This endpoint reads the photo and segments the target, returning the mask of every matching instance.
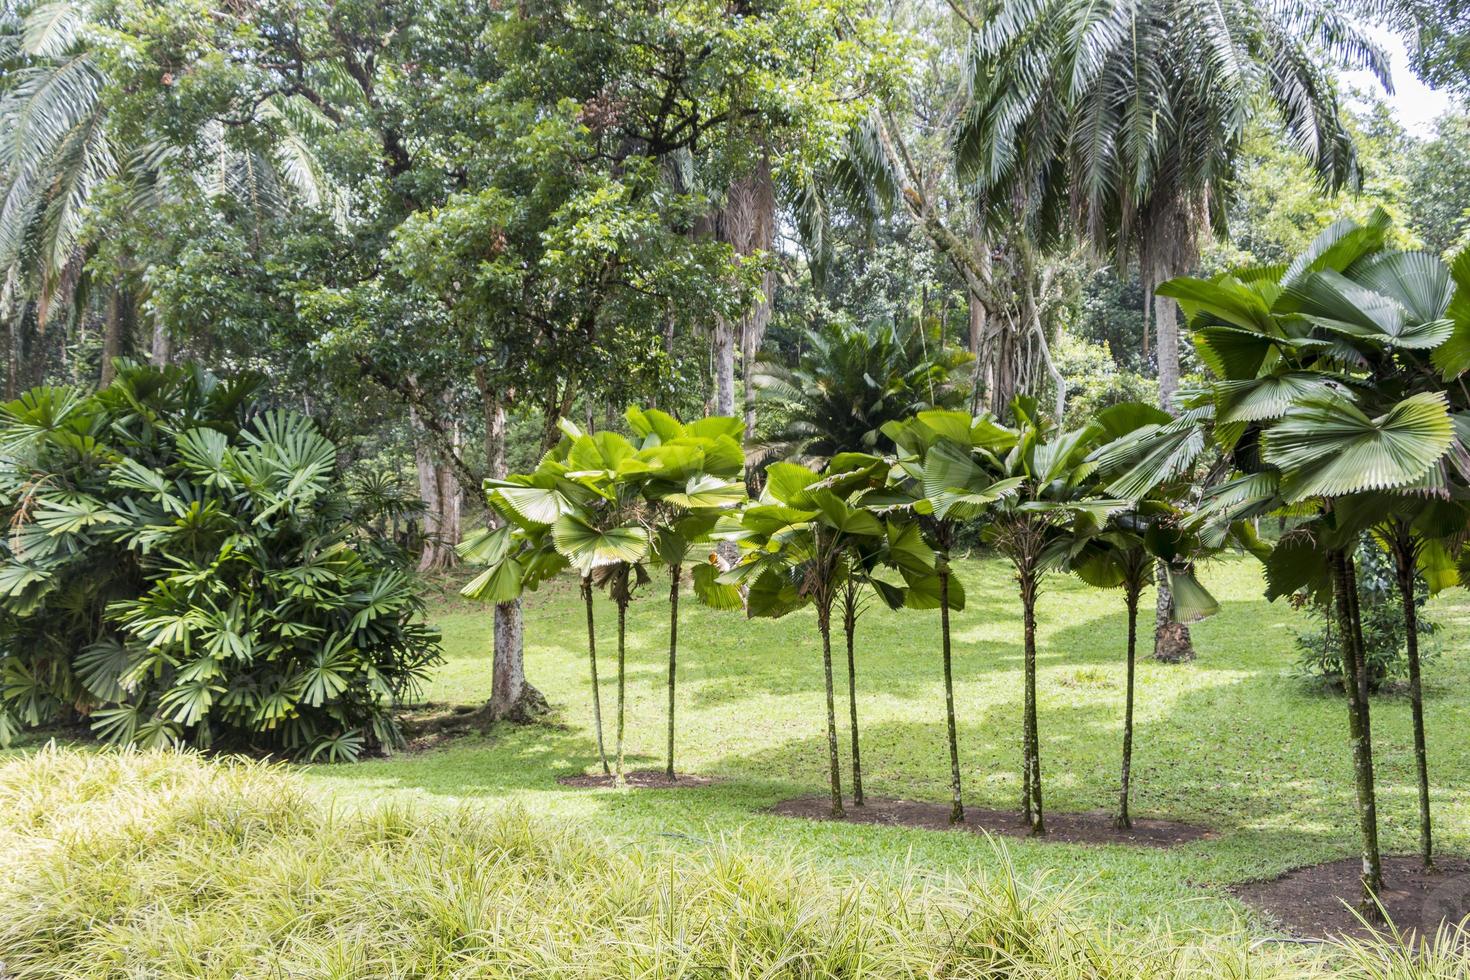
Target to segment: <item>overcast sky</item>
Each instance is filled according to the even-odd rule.
[[[1385,98],[1398,120],[1413,134],[1423,136],[1432,134],[1435,119],[1450,108],[1453,101],[1450,94],[1427,87],[1410,71],[1408,54],[1404,41],[1398,34],[1379,28],[1367,28],[1366,33],[1386,50],[1390,58],[1395,92]],[[1351,72],[1344,77],[1354,86],[1381,92],[1376,80],[1369,72]]]

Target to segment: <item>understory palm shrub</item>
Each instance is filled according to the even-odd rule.
[[[1360,544],[1357,553],[1357,580],[1365,656],[1363,667],[1369,692],[1378,692],[1385,683],[1404,680],[1408,672],[1406,649],[1408,638],[1403,604],[1392,561],[1372,539]],[[1293,602],[1308,613],[1311,628],[1296,631],[1295,642],[1298,652],[1297,669],[1304,677],[1342,691],[1343,675],[1342,638],[1332,610],[1315,596],[1304,593],[1292,596]],[[1413,587],[1411,601],[1415,608],[1415,635],[1421,649],[1425,638],[1434,634],[1437,625],[1425,615],[1422,608],[1428,597],[1428,591],[1421,580]]]
[[[359,514],[339,472],[335,447],[309,419],[291,412],[259,410],[257,379],[218,380],[196,368],[126,366],[109,387],[93,394],[66,388],[38,388],[0,409],[0,510],[8,530],[0,549],[0,735],[11,737],[20,726],[86,718],[97,735],[111,742],[256,748],[326,759],[354,759],[363,748],[392,746],[401,739],[389,711],[439,658],[437,635],[422,624],[422,604],[395,548],[373,535]]]
[[[438,811],[381,805],[359,808],[321,805],[290,772],[258,764],[174,751],[89,752],[49,748],[0,763],[0,908],[0,963],[12,980],[133,977],[262,978],[398,978],[535,977],[550,980],[694,980],[714,976],[743,980],[814,980],[876,978],[982,980],[1287,980],[1430,980],[1465,976],[1470,963],[1462,932],[1426,951],[1375,940],[1311,947],[1270,945],[1252,949],[1240,935],[1120,931],[1087,919],[1066,885],[1018,879],[999,845],[984,867],[946,877],[910,870],[858,880],[725,839],[704,845],[624,846],[511,809]]]

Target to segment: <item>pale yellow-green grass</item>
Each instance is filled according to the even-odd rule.
[[[915,868],[873,881],[812,866],[784,849],[752,850],[738,842],[714,841],[699,849],[631,848],[517,808],[408,808],[399,802],[333,809],[304,791],[299,775],[253,763],[207,760],[189,753],[93,752],[50,747],[0,762],[0,974],[16,980],[106,978],[658,978],[1049,978],[1157,980],[1314,977],[1401,978],[1464,976],[1470,960],[1450,951],[1419,959],[1376,943],[1298,951],[1252,948],[1244,937],[1177,931],[1115,932],[1078,913],[1066,882],[1018,879],[1003,847],[988,844],[996,870],[947,875]]]

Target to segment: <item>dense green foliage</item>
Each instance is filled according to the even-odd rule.
[[[1360,596],[1365,659],[1364,666],[1370,691],[1378,692],[1386,682],[1404,682],[1407,678],[1407,626],[1402,597],[1394,572],[1392,559],[1373,541],[1360,544],[1356,554],[1358,591]],[[1292,599],[1311,616],[1311,627],[1297,631],[1296,643],[1300,653],[1297,666],[1304,676],[1341,691],[1344,673],[1342,636],[1336,626],[1333,610],[1318,597],[1301,592]],[[1424,610],[1429,590],[1419,577],[1411,600],[1416,607],[1415,626],[1419,644],[1435,633],[1436,625]]]
[[[389,709],[419,684],[438,657],[437,636],[422,624],[422,604],[400,557],[367,532],[372,513],[357,510],[338,472],[335,447],[306,417],[280,410],[261,411],[258,378],[222,382],[196,369],[124,366],[113,384],[94,394],[66,388],[39,388],[4,406],[0,434],[0,502],[6,527],[0,614],[1,732],[81,716],[107,741],[155,746],[184,741],[201,746],[272,748],[315,758],[355,758],[364,747],[393,747],[400,739]]]

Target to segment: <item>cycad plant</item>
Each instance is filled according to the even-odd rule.
[[[765,455],[819,464],[841,452],[881,452],[892,449],[882,431],[885,423],[906,419],[920,411],[935,408],[955,408],[965,405],[968,389],[956,371],[971,359],[964,351],[945,347],[941,333],[922,326],[878,323],[860,326],[838,321],[806,331],[796,364],[785,363],[783,354],[764,354],[752,379],[762,400],[782,403],[785,421],[779,430],[763,438],[761,448]]]
[[[1289,507],[1307,518],[1274,548],[1265,562],[1271,598],[1307,588],[1331,597],[1338,618],[1363,850],[1363,907],[1371,914],[1383,880],[1378,846],[1371,724],[1353,554],[1362,531],[1393,526],[1400,516],[1461,498],[1470,478],[1470,458],[1463,439],[1466,396],[1457,381],[1470,366],[1470,262],[1463,255],[1450,266],[1428,253],[1394,251],[1385,246],[1389,222],[1380,212],[1363,225],[1339,221],[1289,265],[1166,283],[1159,291],[1180,301],[1189,317],[1202,358],[1216,376],[1205,405],[1213,417],[1213,435],[1239,474],[1207,495],[1197,520],[1219,526]],[[1402,576],[1411,557],[1437,586],[1453,580],[1459,540],[1433,529],[1444,524],[1427,515],[1419,524],[1428,547],[1400,547]],[[1426,777],[1420,769],[1423,858],[1430,861]],[[1422,728],[1422,696],[1415,694],[1416,729]]]

